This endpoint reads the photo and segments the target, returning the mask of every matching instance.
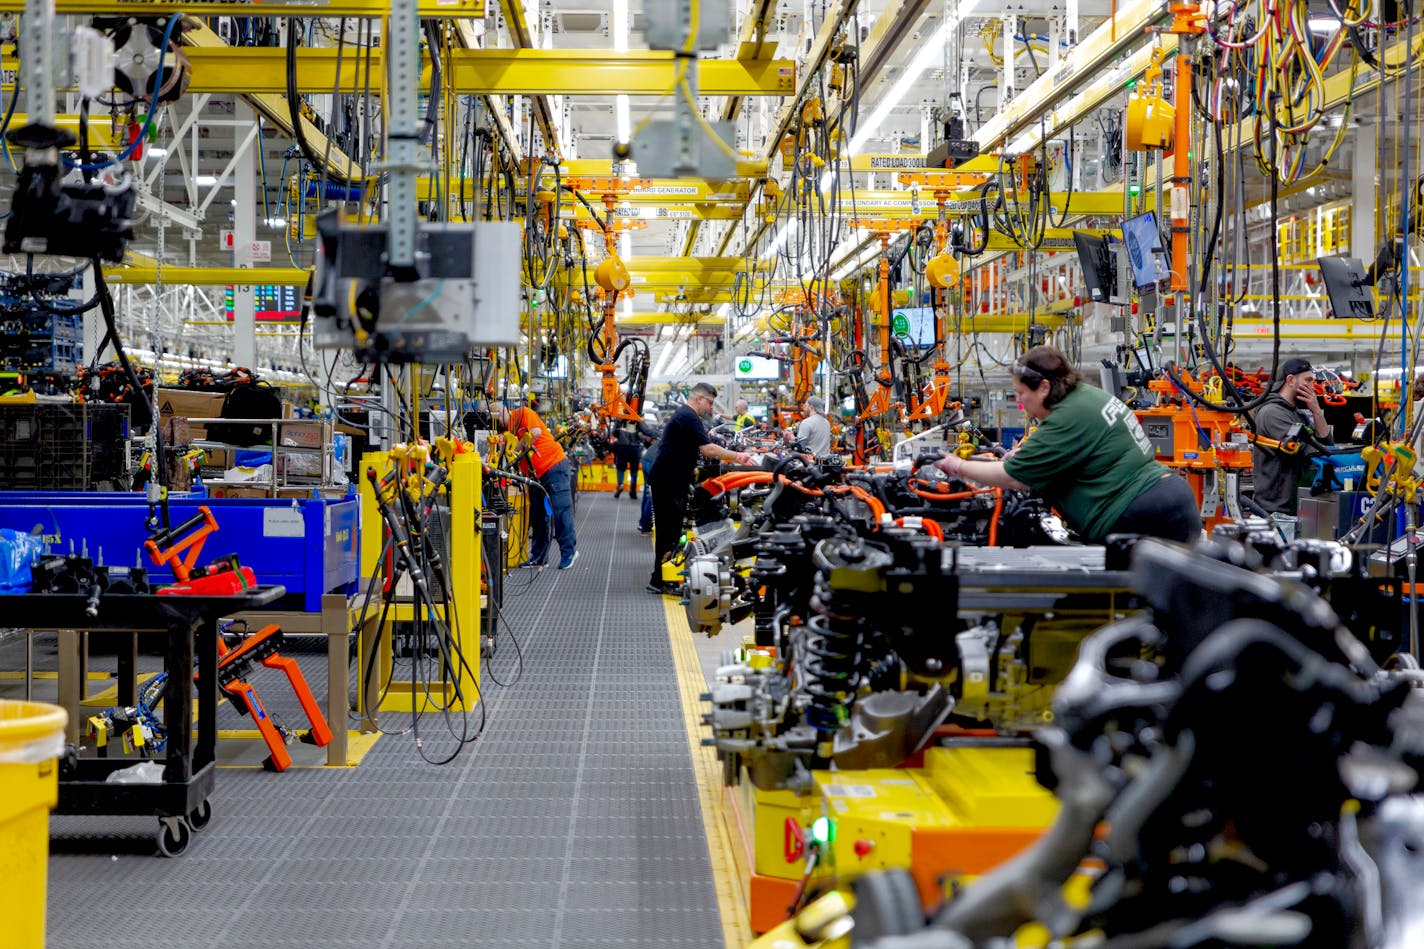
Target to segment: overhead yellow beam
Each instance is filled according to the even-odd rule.
[[[1281,318],[1281,337],[1288,339],[1317,340],[1358,340],[1374,346],[1378,344],[1380,334],[1379,323],[1345,318]],[[1237,316],[1233,322],[1233,338],[1238,342],[1255,338],[1267,341],[1273,338],[1273,320],[1262,318],[1254,319]]]
[[[604,96],[618,94],[664,97],[675,86],[677,64],[671,51],[634,51],[620,53],[598,50],[548,49],[455,49],[445,65],[444,81],[463,94],[486,95],[491,94]],[[193,67],[189,92],[279,93],[287,90],[286,50],[273,47],[205,47],[184,49]],[[700,61],[698,78],[700,95],[785,95],[791,91],[795,73],[795,62],[784,60],[747,61],[708,59]],[[299,93],[363,90],[368,58],[349,49],[340,53],[341,67],[337,75],[337,48],[303,48],[297,51],[296,88]],[[378,77],[383,71],[383,51],[376,49],[370,55],[370,72]],[[426,87],[430,80],[430,61],[426,58],[419,83]]]
[[[526,18],[524,0],[498,0],[499,9],[514,46],[518,49],[529,49],[535,46]],[[556,154],[560,153],[559,130],[549,96],[541,94],[532,97],[533,111],[543,138],[544,152]],[[531,151],[536,148],[531,136],[528,146]]]
[[[589,158],[564,159],[560,166],[560,176],[565,177],[610,177],[620,175],[622,170],[615,169],[611,159]],[[767,175],[768,162],[745,155],[736,164],[735,178],[761,178]],[[681,183],[684,179],[651,179],[654,184],[669,183]],[[547,169],[542,174],[543,180],[551,184],[554,176],[552,169]]]
[[[1031,315],[1026,313],[982,315],[964,319],[955,326],[951,326],[949,331],[962,334],[985,333],[1023,333],[1036,325],[1055,328],[1063,324],[1068,318],[1064,314],[1042,313]]]
[[[240,15],[287,16],[364,17],[379,18],[390,15],[389,0],[280,0],[262,0],[258,3],[215,2],[211,0],[195,0],[191,2],[171,0],[55,0],[57,14],[105,14],[166,16],[176,12],[199,17]],[[487,13],[485,0],[417,0],[420,18],[484,18]],[[24,0],[0,0],[0,12],[22,12]]]
[[[1122,89],[1133,76],[1117,68],[1106,72],[1109,63],[1128,48],[1149,39],[1148,29],[1170,16],[1168,5],[1158,0],[1132,0],[1116,8],[1112,17],[1079,42],[1058,68],[1040,76],[1010,102],[1006,108],[995,115],[977,130],[974,137],[982,154],[994,151],[1006,144],[1020,132],[1038,124],[1041,117],[1089,82],[1104,83]],[[1175,45],[1175,36],[1168,34],[1157,39]]]
[[[125,127],[113,128],[108,120],[102,116],[91,116],[88,129],[89,143],[92,148],[116,151],[127,145],[129,138],[129,130]],[[74,135],[77,141],[79,135],[79,115],[56,115],[55,120],[56,126]],[[28,115],[20,113],[11,116],[10,129],[23,128],[28,122]],[[10,145],[12,153],[22,150],[17,146]]]
[[[238,286],[253,285],[305,286],[311,272],[305,269],[286,267],[241,268],[233,267],[196,267],[162,266],[161,281],[166,284]],[[104,268],[105,278],[109,283],[135,285],[159,283],[160,271],[152,257],[130,254],[129,258],[136,261],[134,265],[122,264],[106,264]]]
[[[316,154],[323,156],[329,174],[354,181],[364,180],[364,172],[344,151],[337,147],[304,116],[298,118],[306,140]],[[238,85],[234,91],[242,93],[250,105],[278,127],[287,137],[293,137],[295,132],[290,116],[288,102],[283,90],[263,92],[249,85]],[[222,51],[232,49],[213,31],[204,24],[184,31],[185,53],[191,57],[202,49],[221,56]]]
[[[680,326],[695,325],[700,328],[721,328],[725,322],[723,318],[707,315],[691,318],[686,315],[669,313],[636,313],[631,316],[615,318],[615,325],[619,327],[648,326]]]

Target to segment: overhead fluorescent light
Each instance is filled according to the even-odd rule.
[[[198,175],[194,177],[194,184],[200,187],[207,187],[217,185],[217,177],[210,175]]]
[[[628,0],[613,0],[610,30],[615,52],[626,52],[628,48],[628,36],[629,32],[628,15]]]
[[[954,14],[947,14],[940,27],[919,50],[896,82],[881,99],[880,104],[870,116],[863,120],[860,129],[852,140],[849,149],[849,155],[856,155],[876,133],[879,127],[902,101],[929,66],[943,56],[945,45],[960,22],[972,16],[982,0],[963,0]]]
[[[268,227],[275,228],[282,228],[286,227],[288,222],[285,218],[277,217],[270,217],[265,219],[265,222]]]
[[[147,148],[145,153],[148,157],[155,158],[163,158],[167,156],[168,152],[166,148],[154,146]]]
[[[616,97],[615,111],[617,130],[617,140],[621,143],[628,144],[631,138],[631,122],[629,102],[629,97],[623,93]]]
[[[1341,28],[1342,23],[1339,18],[1325,16],[1327,17],[1312,17],[1308,19],[1308,28],[1310,32],[1317,33],[1332,33]]]

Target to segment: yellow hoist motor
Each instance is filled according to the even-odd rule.
[[[1126,148],[1131,151],[1164,151],[1172,148],[1174,136],[1175,107],[1162,96],[1161,65],[1167,54],[1165,48],[1157,47],[1153,52],[1149,66],[1145,69],[1143,82],[1134,90],[1129,99],[1125,121]]]

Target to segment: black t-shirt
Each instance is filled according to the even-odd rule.
[[[689,406],[679,406],[665,426],[658,444],[657,455],[650,472],[655,482],[661,486],[690,485],[697,463],[700,447],[711,441],[706,429],[699,416]]]

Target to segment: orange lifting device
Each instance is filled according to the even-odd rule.
[[[292,763],[286,747],[289,732],[275,724],[254,688],[246,679],[256,664],[282,671],[286,676],[311,726],[309,731],[297,736],[299,740],[322,748],[330,743],[333,735],[296,661],[278,654],[284,643],[283,633],[277,625],[267,625],[232,648],[219,636],[218,680],[220,688],[236,703],[238,708],[250,715],[269,751],[264,767],[277,772],[285,771]]]

